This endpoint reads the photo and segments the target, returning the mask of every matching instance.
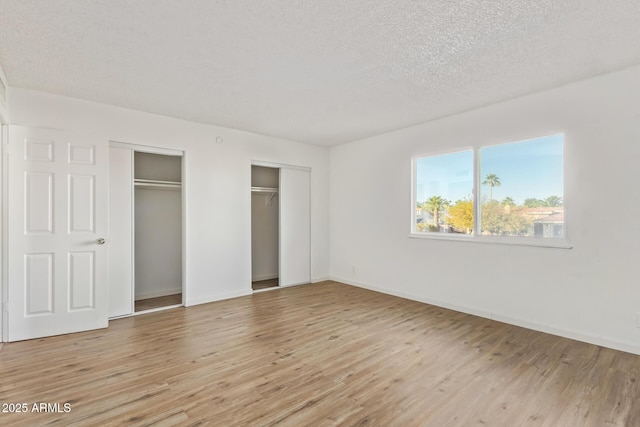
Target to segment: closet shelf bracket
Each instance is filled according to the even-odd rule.
[[[267,195],[267,196],[265,200],[267,206],[271,206],[271,203],[274,196],[279,192],[279,188],[267,187],[251,187],[251,192],[254,193],[263,193]]]

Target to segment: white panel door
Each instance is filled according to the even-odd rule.
[[[8,161],[8,340],[13,341],[107,327],[108,322],[107,249],[102,239],[107,238],[108,176],[108,141],[99,139],[79,136],[57,131],[13,126],[9,126]]]
[[[116,317],[133,314],[134,309],[133,280],[133,150],[119,147],[109,147],[109,248],[109,317]]]
[[[304,170],[280,168],[280,186],[279,190],[280,206],[280,215],[279,286],[287,286],[310,282],[310,171]]]

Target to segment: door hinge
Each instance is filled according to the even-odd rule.
[[[2,305],[2,312],[8,312],[8,300],[7,302],[3,302]]]

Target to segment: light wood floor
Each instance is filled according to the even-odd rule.
[[[264,426],[489,426],[640,426],[640,357],[336,283],[326,283],[286,288],[220,302],[114,320],[108,329],[3,345],[0,355],[0,403],[70,402],[71,413],[0,414],[0,425],[129,426],[163,425]]]
[[[143,311],[161,307],[182,304],[182,294],[174,294],[165,296],[140,300],[135,300],[135,312]]]

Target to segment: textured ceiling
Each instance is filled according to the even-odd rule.
[[[640,0],[379,0],[216,0],[0,0],[0,61],[10,86],[33,89],[315,144],[334,145],[373,135],[640,63]]]

